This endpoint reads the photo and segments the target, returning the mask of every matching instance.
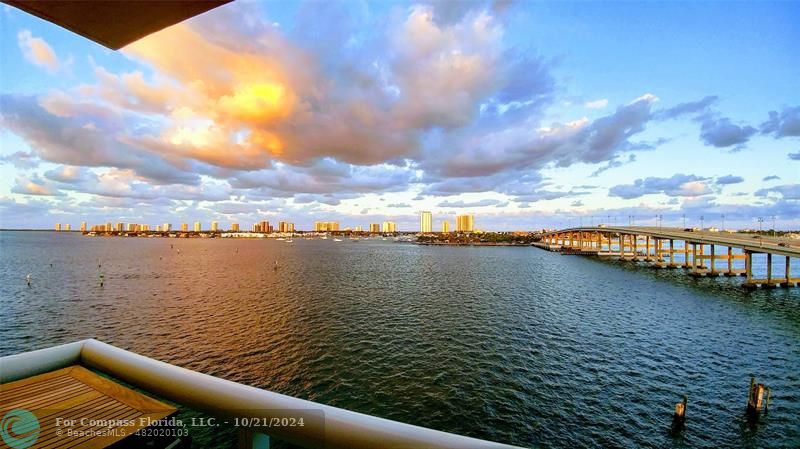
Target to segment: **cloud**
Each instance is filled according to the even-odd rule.
[[[542,201],[552,200],[561,198],[565,198],[588,194],[588,192],[562,191],[541,190],[531,191],[531,192],[518,195],[514,198],[514,202],[525,203],[532,203]]]
[[[62,166],[45,172],[44,176],[53,181],[70,184],[74,184],[96,178],[96,175],[87,168],[83,167],[69,166]]]
[[[600,167],[593,172],[590,176],[595,177],[604,172],[613,168],[616,168],[636,161],[636,154],[630,154],[627,159],[618,158],[610,160]]]
[[[755,196],[760,197],[764,197],[777,196],[782,198],[785,200],[790,200],[795,201],[800,200],[800,184],[787,184],[768,188],[760,189],[755,192]]]
[[[598,99],[600,100],[589,101],[584,104],[584,106],[588,109],[600,109],[605,108],[608,104],[608,100],[606,99]]]
[[[18,44],[25,58],[32,63],[43,67],[52,72],[58,71],[60,64],[58,57],[48,43],[41,38],[34,37],[29,30],[22,30],[17,34]]]
[[[660,193],[670,196],[698,197],[712,192],[705,179],[694,175],[676,174],[668,178],[651,177],[635,180],[633,184],[628,184],[616,185],[609,189],[609,195],[619,197],[625,199],[632,199],[651,194],[656,194]]]
[[[323,194],[328,193],[360,193],[398,191],[406,190],[415,177],[414,171],[408,168],[385,164],[369,166],[351,165],[328,158],[319,160],[308,166],[296,166],[285,164],[273,164],[270,168],[254,171],[242,171],[231,173],[229,179],[232,186],[239,189],[265,188],[275,192],[282,192],[286,194],[301,193]]]
[[[695,101],[681,103],[673,107],[661,110],[656,113],[656,118],[663,120],[677,118],[684,115],[698,114],[703,113],[708,113],[710,107],[718,102],[718,96],[707,96],[702,99]]]
[[[770,111],[768,120],[761,125],[761,132],[765,134],[771,134],[778,138],[790,136],[800,136],[800,106],[795,107],[788,107],[779,112],[777,111]]]
[[[97,113],[91,116],[71,117],[60,117],[52,114],[39,105],[35,98],[27,96],[0,94],[0,126],[13,132],[26,140],[40,158],[52,162],[77,166],[114,167],[133,170],[142,177],[159,184],[179,183],[194,184],[199,183],[199,176],[193,172],[197,167],[185,163],[182,170],[177,167],[178,162],[138,146],[127,143],[125,138],[115,135],[129,126],[120,118],[112,114],[102,116]],[[88,129],[84,126],[91,118],[98,123],[103,123],[102,128]]]
[[[387,207],[392,208],[406,208],[413,207],[409,204],[407,203],[391,203],[393,204],[388,204]]]
[[[481,199],[483,200],[471,201],[452,201],[446,200],[439,203],[437,207],[450,208],[465,208],[476,207],[493,206],[498,204],[501,200],[493,199]]]
[[[40,161],[36,155],[32,152],[18,151],[9,155],[0,157],[0,162],[8,163],[17,168],[24,169],[28,169],[37,167]]]
[[[724,175],[726,176],[721,176],[716,179],[716,183],[722,185],[727,185],[740,183],[744,181],[744,178],[740,176],[728,175]]]
[[[721,148],[733,146],[739,146],[745,144],[757,131],[754,127],[747,125],[737,125],[731,122],[730,118],[719,118],[707,117],[701,121],[701,131],[700,136],[705,144]]]
[[[577,162],[598,163],[614,158],[617,154],[634,149],[636,145],[629,139],[644,130],[652,116],[650,107],[659,99],[651,94],[646,94],[625,105],[618,107],[615,112],[590,122],[587,118],[565,123],[556,123],[548,127],[540,127],[530,119],[481,134],[461,134],[442,143],[445,147],[455,149],[450,157],[423,162],[426,168],[444,176],[471,177],[492,175],[507,170],[539,169],[551,162],[563,167]]]
[[[37,176],[31,177],[20,177],[15,180],[15,185],[11,188],[11,192],[14,193],[26,195],[47,196],[53,196],[62,195],[62,193],[52,186],[48,184]]]
[[[800,151],[799,151],[795,153],[790,153],[788,154],[788,158],[791,160],[800,161]]]

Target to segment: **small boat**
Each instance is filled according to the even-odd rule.
[[[334,238],[333,241],[336,242],[340,242],[343,240],[336,238]]]
[[[275,240],[279,241],[283,241],[286,239],[282,237],[280,237]]]
[[[285,243],[293,243],[293,240],[291,239],[287,239],[289,240],[285,240]]]

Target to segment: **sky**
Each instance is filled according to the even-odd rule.
[[[475,227],[485,230],[522,230],[606,223],[666,226],[724,226],[728,228],[800,229],[800,24],[800,2],[510,2],[506,1],[360,2],[256,2],[236,1],[141,39],[116,52],[7,5],[0,6],[0,228],[52,228],[55,223],[130,222],[148,224],[195,222],[250,225],[259,220],[295,222],[299,229],[310,229],[314,221],[339,221],[342,228],[394,220],[403,231],[419,230],[419,211],[433,211],[435,230],[461,213],[475,214]]]

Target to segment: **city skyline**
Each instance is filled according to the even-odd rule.
[[[707,225],[758,229],[758,216],[782,229],[800,229],[800,96],[796,88],[800,67],[794,55],[800,6],[792,3],[617,4],[565,3],[510,4],[489,2],[336,4],[325,5],[235,2],[147,37],[115,52],[4,4],[1,9],[4,69],[0,105],[0,228],[52,228],[54,223],[106,222],[109,217],[126,222],[247,223],[285,220],[308,230],[319,217],[360,227],[389,221],[406,231],[420,227],[419,211],[429,211],[436,217],[470,213],[480,217],[483,230],[537,229],[606,222],[673,225]],[[309,28],[327,36],[321,40],[303,31]]]

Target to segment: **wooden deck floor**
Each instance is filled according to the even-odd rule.
[[[174,414],[176,409],[102,377],[80,366],[72,366],[66,368],[5,384],[0,385],[0,416],[5,416],[9,411],[22,409],[33,414],[38,421],[38,431],[34,425],[23,429],[29,435],[37,433],[34,447],[38,449],[65,448],[91,449],[104,448],[129,436],[151,423]]]

